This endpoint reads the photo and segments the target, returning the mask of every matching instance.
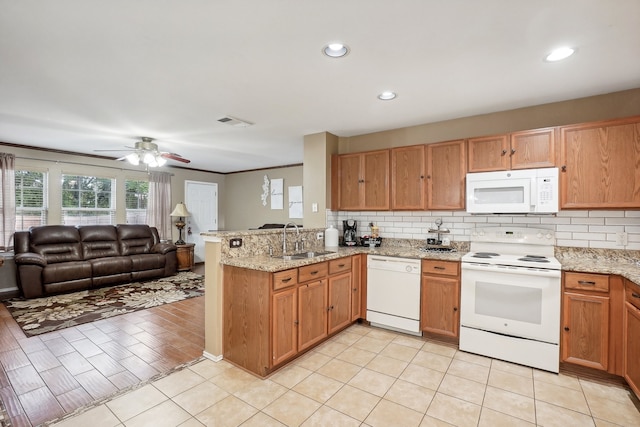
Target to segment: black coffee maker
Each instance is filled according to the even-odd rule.
[[[343,241],[345,246],[354,246],[358,243],[356,241],[357,231],[357,223],[354,219],[343,220]]]

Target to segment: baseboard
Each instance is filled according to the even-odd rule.
[[[217,356],[207,352],[208,351],[203,351],[203,356],[206,358],[215,362],[219,362],[219,361],[223,360],[223,355],[217,355]]]

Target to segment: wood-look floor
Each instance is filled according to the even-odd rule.
[[[204,348],[204,297],[197,297],[182,301],[27,338],[4,306],[0,303],[0,398],[4,403],[13,427],[34,426],[71,412],[80,407],[141,382],[201,356]],[[196,268],[200,274],[203,270]]]

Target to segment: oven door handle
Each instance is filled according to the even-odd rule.
[[[509,266],[499,265],[493,265],[477,263],[462,263],[461,267],[462,271],[474,271],[516,274],[543,277],[561,277],[561,270],[551,270]]]

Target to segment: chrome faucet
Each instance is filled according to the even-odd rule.
[[[286,231],[286,230],[289,225],[293,225],[295,227],[297,236],[299,236],[299,230],[298,226],[294,223],[293,222],[289,222],[284,226],[283,235],[283,243],[282,247],[283,251],[283,255],[285,255],[287,251]],[[297,240],[296,243],[297,245]]]

